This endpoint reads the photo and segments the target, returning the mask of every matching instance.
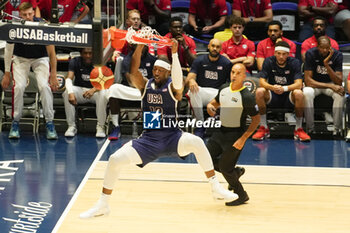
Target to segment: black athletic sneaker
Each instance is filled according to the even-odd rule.
[[[245,172],[245,168],[243,167],[236,166],[235,169],[236,173],[237,171],[238,177],[239,179]],[[228,185],[228,190],[232,191],[233,189],[234,188],[230,185]]]
[[[249,195],[248,197],[247,192],[243,191],[245,192],[241,194],[237,200],[230,202],[226,202],[225,205],[228,206],[237,206],[243,204],[249,200]]]
[[[236,166],[235,169],[238,175],[238,179],[239,178],[245,173],[245,168],[243,167]]]

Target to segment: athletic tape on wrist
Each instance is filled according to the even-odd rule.
[[[65,84],[66,89],[68,94],[70,94],[74,92],[73,90],[73,86],[72,79],[68,78],[67,77]]]

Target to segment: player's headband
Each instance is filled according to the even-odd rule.
[[[162,60],[159,60],[158,58],[154,64],[154,66],[158,66],[163,68],[169,71],[171,70],[171,65],[168,63]]]
[[[281,46],[277,46],[276,48],[275,46],[275,51],[284,51],[289,53],[290,51],[290,49],[286,47]]]

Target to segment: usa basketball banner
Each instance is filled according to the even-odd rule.
[[[0,29],[3,33],[0,34],[0,40],[4,40],[9,42],[20,43],[24,43],[39,44],[48,45],[53,44],[58,46],[75,47],[92,47],[92,25],[76,25],[72,26],[66,25],[51,25],[43,23],[37,22],[28,22],[28,21],[23,24],[18,22],[8,23],[0,23]]]

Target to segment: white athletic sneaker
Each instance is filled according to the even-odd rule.
[[[98,201],[92,208],[84,212],[79,215],[80,218],[85,219],[107,215],[111,212],[110,211],[109,207],[107,203],[104,203],[100,201]]]
[[[65,137],[74,137],[76,135],[77,131],[76,127],[74,126],[69,126],[65,133]]]
[[[96,137],[99,138],[105,138],[106,136],[104,129],[104,126],[97,125],[96,128]]]
[[[350,140],[350,130],[349,128],[347,132],[346,139],[345,137],[346,142],[349,142]]]
[[[212,194],[214,199],[217,200],[224,200],[226,202],[231,202],[239,198],[239,196],[237,194],[225,189],[219,184],[215,184],[213,185],[212,186]]]
[[[324,112],[324,117],[327,124],[332,124],[333,122],[333,117],[330,113],[326,112]]]

